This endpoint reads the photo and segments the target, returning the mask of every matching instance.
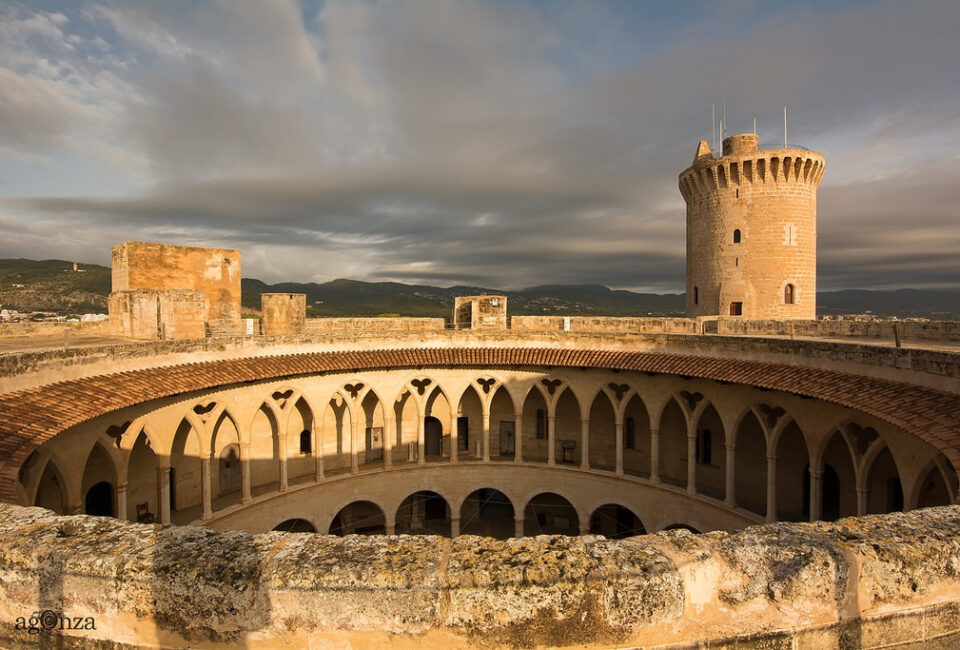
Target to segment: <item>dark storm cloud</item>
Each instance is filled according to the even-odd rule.
[[[709,138],[710,104],[726,99],[731,132],[748,129],[757,114],[762,141],[782,139],[782,105],[791,106],[791,140],[824,152],[828,167],[819,203],[820,287],[829,288],[958,284],[957,203],[951,151],[941,143],[960,126],[960,74],[952,61],[960,4],[935,2],[757,7],[751,3],[702,4],[700,16],[683,20],[659,9],[658,20],[646,21],[644,5],[560,5],[417,2],[383,4],[327,2],[317,11],[281,1],[275,10],[248,3],[212,2],[193,8],[178,4],[94,5],[84,14],[126,57],[99,86],[77,72],[114,109],[111,136],[96,140],[139,180],[121,194],[90,191],[6,199],[0,208],[0,253],[34,249],[46,233],[59,244],[42,256],[106,256],[110,244],[130,237],[243,248],[246,275],[272,280],[327,279],[339,276],[512,287],[562,282],[677,291],[683,286],[684,206],[676,187],[677,174],[691,162],[698,138]],[[12,63],[2,68],[40,97],[55,90],[67,98],[27,121],[28,108],[0,119],[69,140],[69,112],[86,101]],[[65,34],[80,18],[47,21]]]

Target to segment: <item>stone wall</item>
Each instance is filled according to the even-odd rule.
[[[364,330],[363,326],[379,320],[400,322],[408,319],[308,319],[306,334],[277,337],[243,337],[101,345],[0,355],[0,393],[43,385],[48,383],[98,374],[200,361],[338,349],[370,350],[418,346],[524,346],[539,345],[593,349],[634,349],[720,357],[737,356],[745,359],[812,366],[911,383],[954,392],[960,390],[960,354],[948,350],[899,348],[875,345],[859,345],[854,342],[819,341],[810,339],[766,338],[709,335],[700,336],[646,333],[561,332],[449,330]],[[334,320],[343,322],[361,321],[356,329],[344,330],[340,324],[327,331],[309,331],[313,323]]]
[[[142,242],[125,242],[112,247],[112,291],[119,292],[141,290],[198,290],[204,292],[206,302],[204,316],[208,335],[237,335],[241,333],[240,311],[241,289],[241,252],[236,250],[191,247]]]
[[[108,335],[110,331],[109,321],[104,320],[97,322],[69,322],[65,321],[59,322],[50,321],[32,322],[0,323],[0,338],[7,337],[38,336],[62,336],[64,332],[74,333],[86,335]]]
[[[0,636],[7,647],[34,647],[39,643],[106,648],[217,645],[237,647],[322,646],[470,647],[482,642],[489,647],[653,645],[767,647],[956,647],[960,634],[960,506],[812,524],[774,524],[697,536],[681,530],[615,541],[599,537],[547,536],[500,541],[468,536],[449,539],[425,536],[338,537],[284,533],[222,533],[202,528],[141,525],[84,516],[58,517],[42,509],[0,505]],[[95,629],[41,630],[44,620],[60,629],[59,616]]]
[[[478,296],[456,296],[453,314],[453,324],[455,329],[506,329],[508,324],[507,311],[507,297],[502,295],[482,295]]]
[[[907,340],[956,342],[960,341],[960,322],[950,321],[940,321],[924,322],[879,320],[867,321],[844,320],[749,320],[729,318],[718,318],[717,323],[717,333],[756,336],[768,335],[810,337],[854,337],[881,338],[894,341],[896,328],[902,340]]]
[[[263,335],[277,335],[298,334],[303,332],[305,328],[306,312],[306,294],[300,293],[261,293],[261,310],[262,314],[261,331]]]
[[[377,332],[400,331],[418,331],[441,330],[445,329],[445,320],[440,318],[399,317],[390,318],[369,317],[371,318],[319,318],[307,319],[305,325],[305,332],[345,332],[368,331]]]
[[[168,340],[204,338],[206,330],[205,314],[206,302],[204,292],[197,290],[142,290],[114,291],[109,295],[110,329],[111,336],[147,340]]]
[[[587,317],[579,316],[565,317],[561,316],[512,316],[511,321],[511,330],[541,331],[562,330],[577,332],[657,332],[683,334],[694,334],[699,332],[699,324],[696,319],[678,318]]]

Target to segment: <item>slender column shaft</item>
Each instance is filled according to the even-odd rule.
[[[659,428],[651,428],[650,435],[650,447],[651,451],[650,464],[650,479],[652,483],[660,483],[659,470],[659,438]]]
[[[324,477],[324,453],[323,434],[322,429],[316,427],[316,424],[314,430],[315,444],[313,449],[315,457],[315,481],[320,482]]]
[[[241,503],[247,503],[252,499],[251,492],[251,481],[250,460],[249,456],[250,450],[249,444],[241,446]]]
[[[485,462],[489,462],[490,458],[490,415],[489,411],[486,407],[482,414],[483,433],[482,446],[482,460]]]
[[[124,521],[128,520],[127,505],[127,484],[122,484],[117,486],[116,494],[117,512],[117,518]]]
[[[417,464],[425,464],[425,414],[421,413],[418,420],[417,449]]]
[[[691,494],[696,494],[697,489],[696,482],[696,466],[697,438],[695,428],[692,432],[688,429],[687,438],[687,452],[688,456],[687,463],[687,492]]]
[[[286,437],[280,434],[278,442],[279,466],[279,491],[286,491],[288,487],[288,472],[286,446]]]
[[[861,516],[867,514],[867,501],[868,493],[867,489],[863,488],[857,488],[856,492],[857,498],[857,512],[858,516]]]
[[[454,538],[458,537],[460,533],[460,517],[451,517],[451,537]]]
[[[208,455],[201,457],[201,487],[202,509],[201,519],[206,520],[213,517],[212,508],[211,478],[210,471],[210,459]]]
[[[521,516],[520,518],[515,518],[515,526],[514,537],[523,537],[524,533],[524,520]]]
[[[734,445],[725,445],[725,505],[733,508],[736,504],[735,489],[736,449]]]
[[[356,474],[359,470],[359,453],[357,441],[359,427],[357,421],[361,410],[359,406],[351,413],[350,424],[350,447],[351,465],[350,474]]]
[[[522,411],[516,411],[514,417],[514,433],[515,437],[514,441],[515,449],[514,460],[518,463],[523,463],[523,450],[522,446],[523,438],[523,426]]]
[[[384,426],[383,451],[383,462],[385,468],[390,468],[393,463],[393,452],[394,442],[396,438],[397,424],[395,415],[385,419]]]
[[[624,446],[623,435],[623,423],[619,416],[615,425],[615,473],[618,475],[623,475],[624,471],[623,466],[623,460],[624,456],[623,451]]]
[[[768,455],[767,458],[767,483],[766,498],[767,502],[766,521],[771,522],[776,521],[777,517],[777,502],[776,485],[777,457]]]
[[[548,465],[555,465],[555,417],[551,414],[548,418],[548,457],[547,459]]]
[[[581,452],[580,465],[581,469],[588,470],[590,469],[589,451],[589,419],[581,419]]]
[[[459,426],[458,422],[459,418],[456,410],[453,410],[451,414],[449,426],[450,428],[450,463],[459,463]]]
[[[810,521],[818,521],[821,517],[822,485],[822,472],[810,470]]]
[[[169,524],[171,520],[170,497],[170,467],[159,467],[157,471],[158,483],[158,495],[160,516],[161,518],[160,523],[165,524]]]

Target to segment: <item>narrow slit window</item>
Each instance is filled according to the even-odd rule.
[[[741,233],[740,229],[735,229],[733,232],[733,243],[741,243]]]
[[[699,291],[698,287],[694,287],[693,301],[695,305],[699,305]]]

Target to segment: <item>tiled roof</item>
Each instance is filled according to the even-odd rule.
[[[333,352],[242,358],[145,369],[60,382],[0,396],[0,501],[14,501],[17,470],[35,448],[69,427],[128,406],[163,397],[251,381],[315,374],[397,368],[542,366],[614,369],[688,376],[777,390],[818,399],[872,414],[939,448],[956,467],[960,468],[960,395],[905,383],[807,367],[730,358],[705,357],[667,353],[576,349],[520,348],[472,348],[462,347]]]

